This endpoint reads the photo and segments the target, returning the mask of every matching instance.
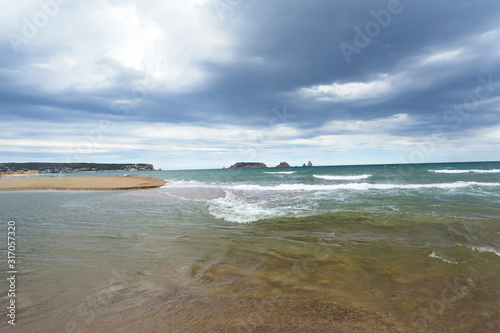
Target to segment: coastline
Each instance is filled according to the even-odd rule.
[[[0,179],[0,191],[15,190],[135,190],[161,187],[167,182],[163,179],[150,177],[122,176],[64,177],[16,177],[2,176]]]

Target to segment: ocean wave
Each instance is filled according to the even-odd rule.
[[[288,175],[296,173],[296,171],[282,171],[278,172],[265,172],[263,173],[270,174],[283,174]]]
[[[449,264],[457,264],[460,263],[454,260],[451,260],[439,255],[438,256],[434,250],[429,256],[430,258],[434,258],[442,261]]]
[[[180,188],[203,187],[220,187],[220,184],[203,182],[192,180],[187,181],[185,180],[172,180],[166,179],[167,183],[161,187],[168,188],[173,188],[171,187]]]
[[[492,169],[488,170],[474,169],[463,170],[453,169],[445,169],[443,170],[429,170],[427,171],[437,173],[454,174],[473,173],[500,173],[500,169]]]
[[[485,253],[492,253],[498,255],[496,256],[500,256],[500,250],[498,250],[492,247],[486,246],[467,246],[471,249],[478,252]]]
[[[229,188],[237,190],[260,191],[324,191],[347,190],[381,190],[404,189],[447,189],[453,189],[464,188],[473,186],[494,187],[500,187],[500,183],[492,183],[470,182],[459,181],[452,183],[420,184],[383,184],[361,183],[334,184],[330,185],[293,184],[281,184],[273,186],[251,185],[252,184],[235,185]]]
[[[312,175],[316,178],[328,180],[359,180],[366,179],[372,176],[373,175],[368,174],[365,174],[361,175],[351,175],[347,176],[339,175]]]
[[[237,196],[233,193],[227,190],[225,198],[216,199],[211,201],[208,208],[209,214],[218,219],[222,219],[230,222],[245,223],[255,222],[260,220],[280,217],[287,214],[287,210],[283,208],[264,207],[262,204],[249,202],[243,198]]]

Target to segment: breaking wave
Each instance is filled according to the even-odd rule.
[[[288,175],[296,173],[296,171],[282,171],[278,172],[265,172],[263,173],[270,174],[281,174]]]
[[[429,256],[430,258],[434,258],[442,261],[449,264],[456,264],[460,263],[454,260],[451,260],[445,257],[441,256],[437,254],[436,255],[436,251],[433,251]]]
[[[320,184],[316,185],[312,184],[280,184],[272,186],[253,185],[249,184],[235,185],[230,187],[231,189],[257,191],[323,191],[346,190],[356,190],[360,191],[365,190],[380,190],[403,189],[430,189],[434,188],[439,189],[453,189],[464,188],[473,186],[496,187],[500,187],[500,183],[470,182],[459,181],[451,183],[421,184],[388,184],[356,183],[338,184],[326,185]]]
[[[255,222],[260,220],[281,217],[289,214],[288,209],[284,207],[267,207],[263,202],[252,202],[243,197],[239,197],[230,191],[226,191],[226,197],[217,199],[211,201],[208,209],[210,214],[216,218],[225,220],[230,222],[243,223]]]
[[[486,246],[467,246],[474,251],[476,251],[482,253],[492,253],[498,256],[500,256],[500,250],[498,250],[492,247]]]
[[[500,173],[500,169],[492,169],[488,170],[474,169],[463,170],[453,169],[444,169],[442,170],[429,170],[427,171],[435,173],[454,174],[474,173]]]
[[[373,175],[368,174],[365,174],[361,175],[316,175],[312,175],[316,178],[328,180],[359,180],[366,179],[372,176]]]
[[[167,184],[158,190],[158,196],[170,200],[181,200],[205,202],[208,213],[215,218],[231,222],[243,223],[280,218],[290,218],[310,216],[343,209],[350,205],[377,197],[395,196],[397,198],[408,195],[417,198],[439,195],[466,195],[470,198],[495,193],[500,186],[500,182],[462,181],[426,183],[413,182],[407,183],[399,183],[396,179],[387,184],[368,180],[373,178],[374,173],[352,173],[348,175],[332,175],[310,174],[311,177],[287,177],[297,171],[269,171],[270,175],[264,180],[257,177],[242,181],[238,178],[222,178],[207,181],[193,180],[167,180]],[[434,251],[430,257],[444,261],[449,259],[441,257]],[[491,249],[478,249],[474,251],[486,251]]]

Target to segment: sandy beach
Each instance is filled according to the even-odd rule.
[[[16,177],[2,176],[0,179],[0,191],[3,190],[122,190],[143,189],[160,187],[166,183],[164,179],[149,177],[118,176],[88,177]]]

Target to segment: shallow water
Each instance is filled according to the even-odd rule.
[[[106,331],[197,332],[335,331],[357,332],[497,332],[500,328],[500,195],[500,173],[486,171],[500,169],[495,163],[414,166],[411,174],[402,172],[399,166],[248,170],[215,170],[142,173],[161,177],[170,181],[165,187],[153,190],[117,192],[29,191],[0,193],[0,215],[6,233],[6,221],[15,220],[17,225],[18,313],[16,331],[102,332]],[[3,291],[0,304],[9,304]],[[2,320],[0,329],[7,330],[7,320]],[[6,262],[2,261],[2,272],[7,272]]]

